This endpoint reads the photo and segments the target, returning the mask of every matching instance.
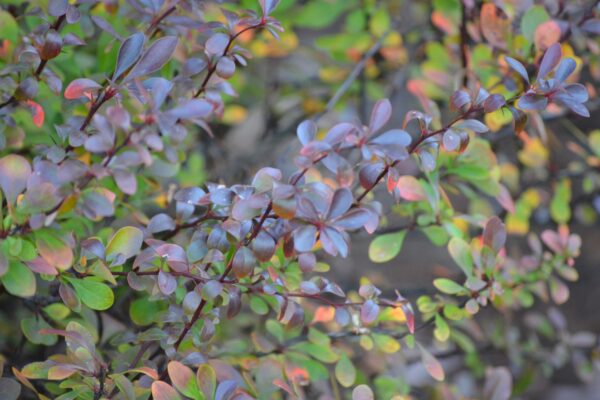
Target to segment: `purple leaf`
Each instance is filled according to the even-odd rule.
[[[412,139],[409,133],[401,129],[392,129],[376,137],[375,139],[371,140],[371,143],[383,145],[398,145],[407,147],[411,144]]]
[[[236,68],[235,62],[230,58],[225,56],[220,59],[217,64],[216,68],[216,72],[218,76],[224,79],[228,79],[234,75]]]
[[[589,98],[589,95],[587,90],[586,87],[581,84],[577,83],[574,84],[566,85],[565,88],[569,95],[577,102],[582,103],[586,102]]]
[[[444,148],[448,151],[452,152],[453,151],[457,150],[460,146],[461,141],[460,137],[458,133],[451,129],[449,129],[444,132],[442,140]]]
[[[534,93],[527,93],[519,99],[518,103],[518,107],[523,110],[543,110],[547,105],[548,101],[545,96]]]
[[[294,246],[296,251],[301,253],[304,252],[309,252],[313,248],[316,241],[317,228],[312,225],[305,225],[295,230],[293,235],[294,241]]]
[[[313,121],[309,120],[304,120],[297,128],[297,134],[298,138],[302,145],[305,145],[314,140],[316,136],[317,130],[317,126]]]
[[[140,76],[147,75],[158,70],[169,60],[175,49],[178,42],[178,38],[173,36],[166,36],[155,41],[144,53],[139,61],[128,75],[126,80],[130,80]]]
[[[201,118],[205,117],[211,113],[212,109],[212,105],[208,101],[201,99],[192,99],[181,102],[176,108],[170,110],[169,113],[173,117],[181,119],[190,119]]]
[[[156,246],[155,250],[159,257],[163,258],[169,267],[173,270],[179,272],[187,272],[189,268],[187,257],[184,249],[180,246],[175,244],[166,243]]]
[[[337,229],[330,227],[324,227],[320,232],[320,241],[322,245],[324,250],[328,253],[333,256],[337,256],[338,252],[342,257],[346,257],[348,253],[348,245],[342,234]]]
[[[600,34],[600,19],[596,18],[594,18],[586,21],[581,25],[581,29],[586,32],[594,34]]]
[[[380,100],[374,105],[370,119],[369,130],[373,133],[377,131],[383,127],[387,123],[391,116],[392,111],[391,102],[387,99]]]
[[[137,189],[137,180],[135,174],[129,170],[120,168],[113,171],[113,176],[120,190],[124,193],[128,195],[132,195],[136,193]]]
[[[459,110],[466,106],[470,104],[471,100],[471,96],[466,91],[462,90],[456,90],[452,95],[450,99],[451,103],[451,104],[455,109],[459,109]]]
[[[483,234],[483,238],[484,244],[490,247],[497,252],[504,246],[506,239],[507,232],[504,223],[496,216],[492,216],[487,222],[484,229]]]
[[[544,78],[554,69],[559,62],[562,56],[562,51],[560,43],[555,43],[546,51],[543,57],[538,71],[537,80]]]
[[[354,200],[352,193],[348,188],[342,188],[335,191],[331,201],[327,215],[327,218],[330,219],[336,218],[340,216],[346,212],[351,206]]]
[[[222,33],[216,33],[208,39],[205,45],[205,49],[206,53],[210,56],[219,55],[223,55],[228,44],[230,39],[229,35]]]
[[[519,62],[519,61],[507,56],[505,56],[505,60],[510,67],[516,72],[528,83],[529,83],[529,79],[527,71],[523,65],[523,64]]]
[[[6,199],[9,204],[14,204],[17,197],[26,187],[28,179],[32,172],[29,162],[22,156],[14,154],[10,154],[0,159],[0,187],[4,193]]]
[[[561,61],[555,73],[554,78],[561,83],[565,81],[575,70],[577,65],[575,61],[571,58],[565,58],[561,60]]]
[[[365,301],[361,308],[361,312],[360,314],[361,320],[364,324],[368,325],[372,323],[377,319],[379,312],[379,305],[370,299]]]
[[[280,1],[281,0],[259,0],[260,5],[264,16],[268,16],[276,7]]]
[[[267,233],[261,230],[255,238],[252,244],[252,249],[256,257],[259,261],[264,262],[269,261],[275,252],[276,244],[273,238]]]
[[[59,17],[66,14],[68,6],[68,0],[49,0],[48,3],[48,14],[55,17]]]
[[[107,33],[112,36],[118,39],[121,39],[121,36],[113,29],[112,25],[103,18],[99,16],[95,15],[94,15],[90,17],[93,21],[99,28]]]
[[[176,290],[177,282],[174,276],[162,270],[160,270],[158,274],[157,281],[160,290],[163,294],[168,295],[172,294]]]
[[[371,217],[371,213],[364,209],[353,209],[347,213],[336,220],[333,224],[335,227],[346,230],[353,230],[360,229],[368,223]]]
[[[245,277],[251,274],[256,264],[256,259],[253,253],[249,248],[244,246],[239,248],[236,252],[233,258],[232,263],[232,267],[235,274],[238,279]]]
[[[66,19],[67,23],[72,24],[73,24],[79,21],[81,15],[79,10],[77,6],[69,4],[67,8],[66,15]]]
[[[325,136],[324,141],[332,145],[340,142],[344,140],[348,134],[350,134],[355,128],[354,124],[346,123],[339,123],[332,127]]]
[[[485,400],[508,400],[511,398],[512,388],[512,377],[510,371],[505,367],[488,367],[486,370],[486,377],[483,392]]]
[[[484,102],[484,110],[486,113],[490,113],[499,109],[505,105],[505,97],[499,94],[493,94],[486,98]]]
[[[139,32],[137,32],[125,39],[125,40],[120,47],[115,68],[112,79],[116,80],[120,78],[122,74],[132,67],[139,58],[141,54],[145,40],[145,35]]]

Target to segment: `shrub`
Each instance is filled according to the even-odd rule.
[[[581,238],[568,230],[571,219],[594,224],[596,212],[590,204],[598,190],[599,136],[597,131],[566,145],[577,158],[564,168],[551,158],[546,122],[550,117],[568,121],[572,113],[588,117],[588,88],[576,80],[584,77],[591,89],[598,72],[597,9],[563,3],[525,8],[527,1],[504,5],[453,0],[407,5],[418,18],[431,10],[432,28],[409,35],[405,48],[393,16],[402,6],[391,0],[380,5],[317,1],[299,5],[273,0],[218,6],[183,0],[114,2],[50,0],[39,5],[9,1],[0,11],[2,25],[0,111],[2,216],[0,261],[3,375],[0,379],[2,398],[113,399],[378,398],[408,398],[413,388],[402,366],[418,361],[433,379],[422,384],[447,399],[461,389],[455,378],[464,370],[484,385],[463,395],[500,399],[526,392],[531,382],[572,361],[582,379],[591,376],[589,356],[598,339],[590,332],[569,333],[564,316],[554,307],[531,309],[537,300],[562,304],[570,297],[566,281],[578,280],[574,259],[580,254]],[[239,41],[266,54],[286,54],[296,35],[288,28],[326,28],[347,12],[347,22],[339,36],[323,34],[316,42],[331,53],[345,79],[330,101],[316,106],[318,115],[297,125],[300,149],[292,161],[295,172],[264,166],[254,173],[250,184],[199,183],[204,172],[179,170],[200,136],[214,136],[210,124],[224,116],[243,80],[236,77],[251,55]],[[457,268],[443,272],[418,299],[382,290],[367,279],[348,293],[328,273],[327,257],[347,257],[357,230],[375,235],[367,252],[375,264],[397,259],[406,236],[420,230],[436,246],[445,246]],[[396,119],[389,99],[377,100],[363,123],[347,119],[319,128],[319,116],[353,107],[351,101],[337,105],[346,93],[357,94],[363,115],[367,96],[379,94],[391,71],[412,67],[407,87],[422,107]],[[519,145],[518,156],[503,153],[495,144],[513,137]],[[441,360],[462,354],[460,366],[445,366]],[[489,348],[501,351],[501,362],[484,356]],[[492,317],[481,317],[484,307],[498,310]],[[424,50],[423,57],[411,54],[410,46]],[[284,32],[284,44],[271,40]],[[528,252],[520,243],[527,236]]]

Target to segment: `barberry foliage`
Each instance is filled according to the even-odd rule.
[[[278,1],[200,2],[192,0],[56,0],[25,2],[8,0],[0,5],[0,224],[0,391],[3,399],[220,399],[351,398],[355,400],[412,398],[423,387],[444,398],[506,399],[527,392],[534,381],[571,362],[581,379],[590,379],[598,336],[590,332],[570,332],[559,307],[538,305],[566,303],[582,241],[569,227],[570,221],[594,225],[598,212],[600,132],[581,133],[570,121],[593,111],[599,60],[600,10],[595,2],[476,2],[467,0],[399,1]],[[283,167],[260,166],[246,182],[206,181],[194,146],[201,140],[216,140],[215,124],[236,124],[235,112],[252,96],[251,57],[283,57],[298,49],[302,30],[325,29],[315,41],[323,67],[315,74],[323,91],[289,82],[305,119],[295,125],[298,153]],[[455,265],[436,276],[423,296],[404,296],[395,281],[382,288],[365,278],[353,288],[340,287],[329,260],[349,257],[355,238],[373,234],[367,253],[374,264],[399,262],[406,236],[422,232],[434,246],[445,247]],[[407,74],[405,87],[418,103],[408,112],[394,111],[385,89],[399,70]],[[560,148],[573,154],[567,166],[555,160],[550,119],[565,121],[577,138]],[[504,140],[518,143],[517,154],[506,154],[496,144]],[[413,380],[407,366],[415,364],[429,375]],[[458,381],[465,370],[477,385],[466,389]],[[503,357],[487,359],[484,352],[497,349]],[[443,359],[459,355],[460,362],[445,364]],[[354,109],[363,120],[347,116]]]

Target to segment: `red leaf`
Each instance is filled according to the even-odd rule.
[[[26,104],[29,107],[32,114],[33,122],[37,127],[41,127],[44,123],[45,115],[44,111],[40,104],[37,103],[31,100],[27,100]]]

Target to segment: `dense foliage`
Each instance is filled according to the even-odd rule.
[[[398,399],[417,397],[505,399],[528,392],[539,380],[571,362],[581,379],[590,379],[594,366],[590,356],[599,344],[595,333],[571,332],[557,307],[535,307],[542,303],[564,304],[570,296],[567,282],[579,279],[574,260],[580,253],[581,237],[570,233],[569,222],[595,224],[599,207],[600,130],[585,134],[570,122],[574,115],[588,117],[597,103],[588,99],[600,74],[600,11],[596,1],[494,2],[435,0],[429,2],[350,0],[201,2],[192,0],[46,0],[27,2],[8,0],[0,3],[0,186],[2,197],[0,236],[0,391],[2,399],[251,399],[309,398]],[[301,53],[323,64],[309,81],[289,79],[281,90],[305,119],[297,125],[298,152],[285,168],[261,167],[248,182],[205,182],[197,143],[218,136],[213,126],[236,124],[258,95],[250,74],[242,71],[252,58],[282,58],[299,49],[301,32],[318,29],[318,53]],[[405,237],[419,230],[436,246],[445,246],[457,268],[442,271],[424,296],[412,298],[380,289],[366,278],[349,290],[337,284],[326,260],[348,256],[357,230],[374,235],[367,252],[375,264],[399,259]],[[420,107],[400,116],[383,96],[397,93],[396,71],[407,73],[406,86]],[[577,137],[559,147],[573,156],[563,164],[549,143],[555,139],[547,123],[562,120]],[[417,363],[431,377],[408,381],[409,366]],[[507,139],[517,143],[517,153],[503,152],[496,144]],[[458,355],[462,362],[444,366],[442,359]],[[492,348],[501,355],[490,360],[483,354]]]

